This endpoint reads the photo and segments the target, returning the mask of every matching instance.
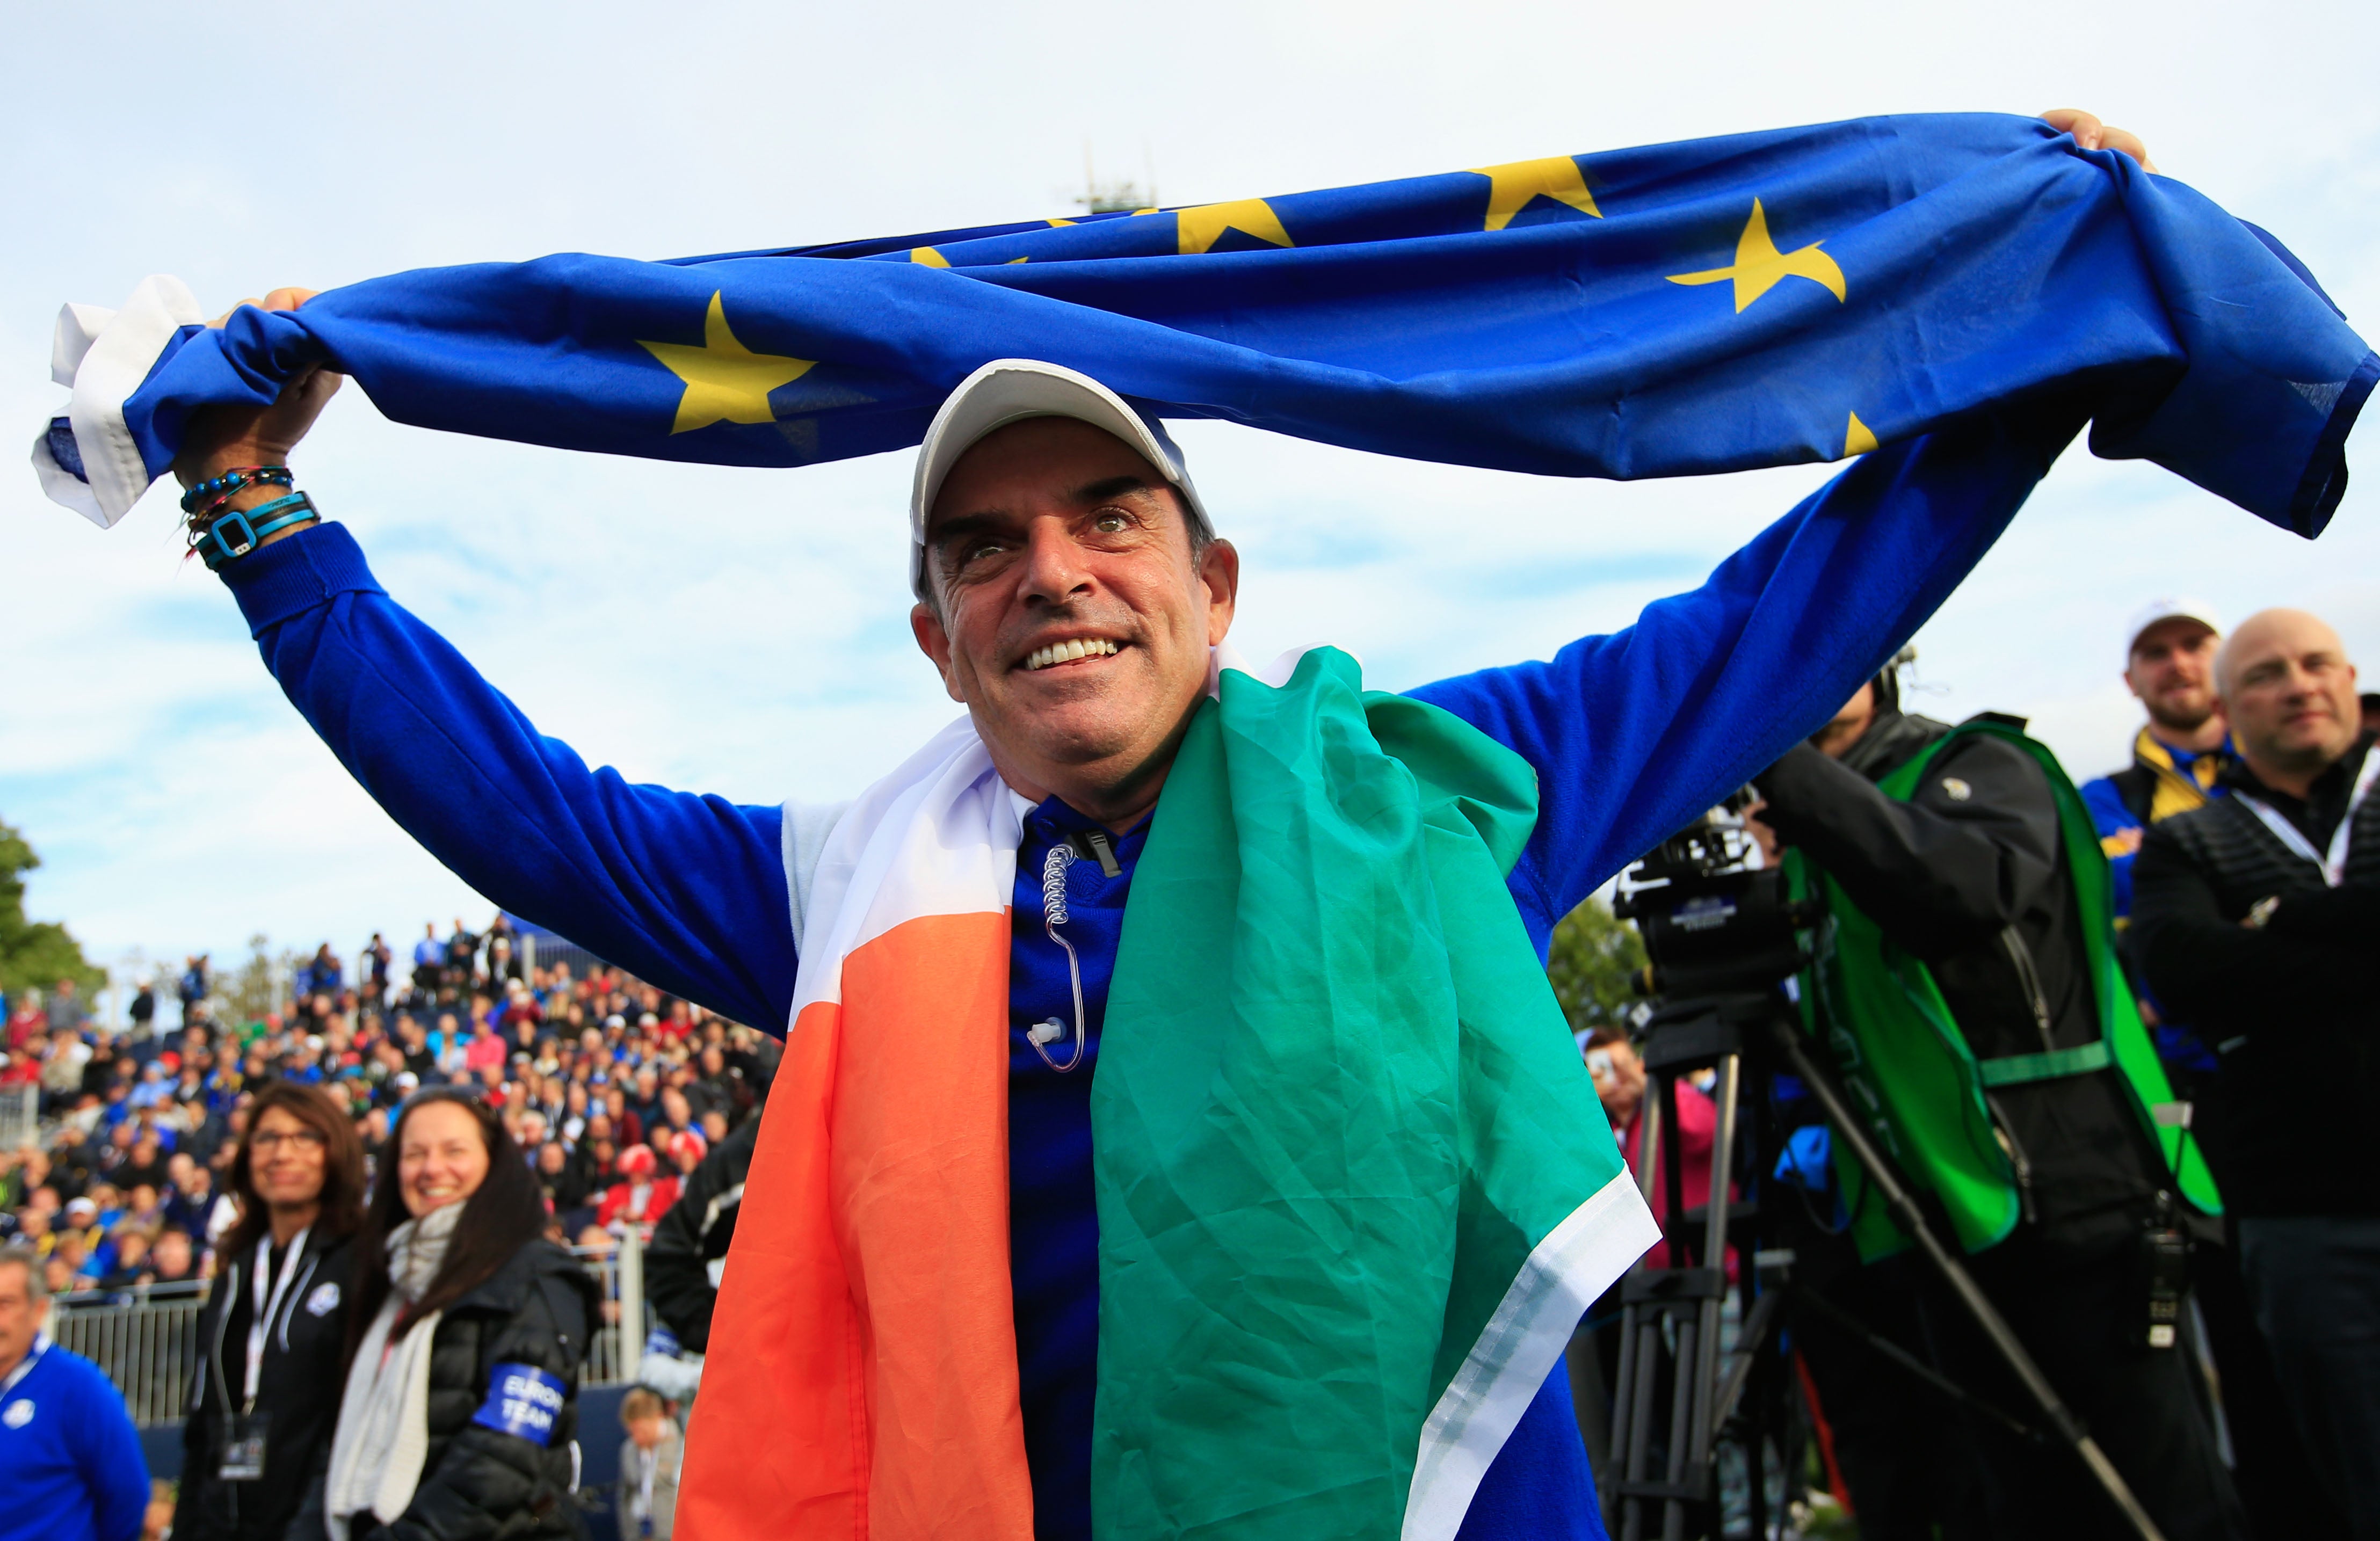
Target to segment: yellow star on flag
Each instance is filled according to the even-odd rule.
[[[1602,217],[1575,160],[1569,156],[1556,156],[1471,170],[1473,174],[1488,176],[1491,180],[1484,230],[1500,231],[1536,198],[1545,197],[1597,218]]]
[[[929,245],[910,249],[910,261],[914,264],[943,269],[951,268],[951,262],[935,248]]]
[[[1875,451],[1878,446],[1878,442],[1874,433],[1860,419],[1856,412],[1849,412],[1844,448],[1840,458],[1847,458]]]
[[[705,339],[700,346],[639,340],[639,344],[686,383],[671,433],[684,433],[722,420],[748,424],[767,424],[775,420],[769,400],[771,391],[798,379],[814,367],[816,360],[751,353],[732,333],[724,315],[722,293],[715,291],[710,301],[704,324]]]
[[[1248,236],[1278,247],[1290,247],[1294,245],[1270,207],[1263,199],[1248,199],[1177,210],[1179,253],[1184,255],[1207,253],[1227,230],[1236,229]]]
[[[1769,235],[1765,211],[1757,198],[1738,244],[1735,262],[1728,267],[1668,276],[1670,283],[1694,285],[1733,280],[1735,309],[1739,314],[1786,276],[1796,275],[1819,283],[1840,301],[1847,299],[1846,283],[1840,266],[1815,243],[1788,253],[1779,252]]]

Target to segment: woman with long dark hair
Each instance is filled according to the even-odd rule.
[[[532,1171],[492,1108],[457,1089],[424,1090],[403,1106],[384,1153],[357,1248],[349,1368],[319,1508],[333,1541],[395,1535],[579,1536],[575,1499],[577,1384],[598,1301],[593,1282],[566,1251],[542,1238],[547,1214]]]
[[[362,1220],[364,1182],[361,1148],[346,1112],[318,1087],[276,1080],[258,1092],[227,1176],[240,1216],[221,1244],[219,1272],[199,1326],[200,1362],[184,1438],[184,1458],[173,1534],[183,1541],[281,1541],[328,1463],[330,1429],[339,1405],[346,1346],[353,1242]]]

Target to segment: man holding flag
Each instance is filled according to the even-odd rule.
[[[218,566],[288,696],[391,816],[487,896],[670,989],[788,1034],[721,1295],[679,1512],[687,1535],[1596,1535],[1600,1527],[1558,1355],[1581,1313],[1654,1239],[1540,970],[1552,925],[1609,876],[1819,722],[1947,598],[2095,408],[2088,371],[2034,380],[1880,446],[1854,412],[1840,450],[1871,452],[1726,562],[1699,590],[1651,606],[1628,631],[1393,698],[1364,692],[1354,660],[1324,647],[1254,670],[1228,648],[1240,570],[1158,418],[1086,370],[997,355],[943,392],[923,433],[911,504],[915,637],[966,714],[850,805],[755,807],[627,783],[551,740],[375,582],[351,536],[291,501],[284,462],[337,384],[297,351],[253,382],[199,385],[165,415],[124,397],[44,439],[45,476],[135,477],[168,419],[200,406],[172,448]],[[713,292],[704,346],[640,343],[685,382],[672,437],[765,418],[804,362],[747,346]],[[2337,442],[2370,386],[2368,350],[2329,338],[2339,390],[2283,402],[2306,453],[2239,496],[2316,528],[2335,504]],[[1840,304],[1844,273],[1813,246],[1780,253],[1756,201],[1731,267],[1664,275],[1742,312],[1788,277]],[[1290,226],[1237,204],[1228,220],[1178,216],[1184,263],[1233,231],[1288,247]],[[216,358],[283,335],[309,295],[285,289],[235,315]],[[1506,212],[1596,200],[1570,162],[1542,174]],[[832,424],[778,422],[766,454],[815,452]],[[1671,469],[1718,461],[1653,434],[1647,465]],[[1346,379],[1317,375],[1300,410],[1342,412]],[[925,243],[903,249],[913,268],[952,265]],[[850,267],[800,259],[803,282]],[[1627,462],[1625,430],[1597,464]]]

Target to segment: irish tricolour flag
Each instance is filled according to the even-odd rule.
[[[1518,757],[1432,706],[1363,691],[1351,657],[1317,649],[1258,675],[1226,665],[1179,753],[1134,880],[1093,1092],[1101,1288],[1093,1513],[1102,1537],[1451,1537],[1484,1474],[1590,1303],[1656,1238],[1503,881],[1535,823],[1534,773]],[[1028,1541],[1033,1521],[1018,1403],[1006,1243],[1007,906],[1021,833],[1014,802],[963,721],[873,788],[834,827],[808,887],[798,999],[726,1271],[678,1514],[693,1541],[786,1535]]]

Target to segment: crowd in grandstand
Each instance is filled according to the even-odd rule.
[[[629,1225],[649,1232],[705,1153],[759,1108],[778,1053],[774,1040],[605,966],[537,965],[504,916],[481,931],[426,928],[400,983],[394,952],[378,933],[360,954],[355,978],[327,944],[295,970],[281,1009],[250,1022],[223,1014],[206,958],[191,958],[177,985],[181,1023],[159,1029],[153,992],[144,984],[119,1029],[97,1027],[71,981],[7,1000],[0,1088],[35,1086],[45,1139],[0,1152],[0,1236],[36,1249],[53,1293],[133,1292],[212,1276],[217,1245],[237,1219],[223,1182],[256,1088],[275,1077],[320,1086],[346,1105],[370,1159],[384,1147],[395,1111],[418,1087],[454,1084],[480,1090],[533,1163],[554,1239],[602,1251]]]

